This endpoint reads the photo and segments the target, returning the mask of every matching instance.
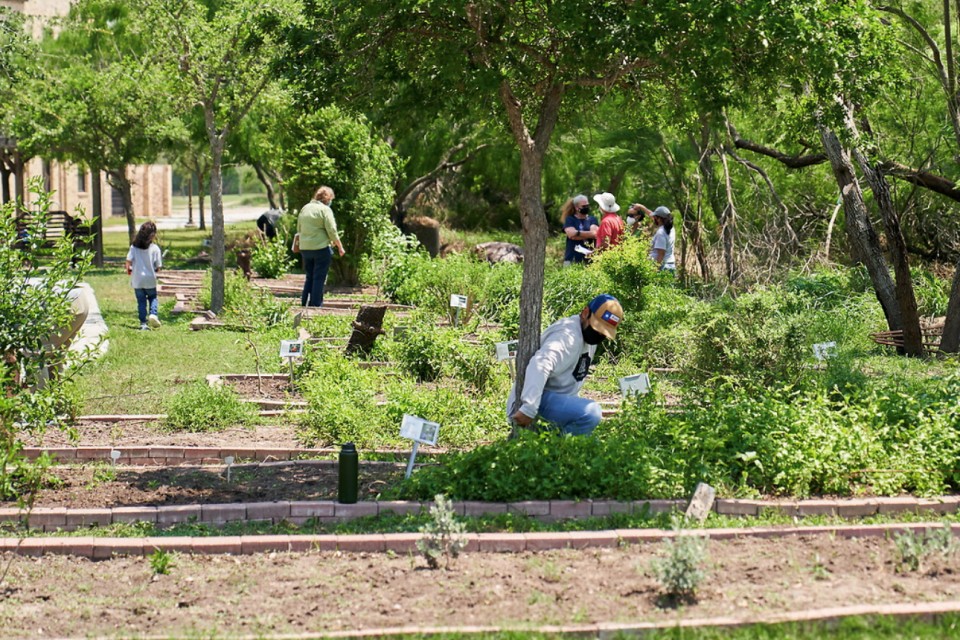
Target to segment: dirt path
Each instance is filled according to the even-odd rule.
[[[659,621],[720,616],[749,619],[776,613],[850,605],[952,600],[960,596],[960,564],[955,557],[924,572],[895,573],[893,543],[880,539],[834,539],[824,535],[776,540],[751,539],[710,542],[710,574],[701,588],[699,603],[678,610],[658,608],[658,587],[648,568],[659,546],[517,554],[467,554],[449,571],[428,571],[418,557],[332,553],[177,557],[169,575],[153,577],[147,558],[128,558],[97,562],[69,557],[14,558],[0,603],[0,627],[5,637],[112,635],[198,635],[267,634],[425,626],[505,625]]]

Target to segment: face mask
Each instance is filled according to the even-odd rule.
[[[586,215],[590,213],[590,209],[589,205],[582,205],[578,210],[578,212],[582,215]]]
[[[598,345],[605,339],[604,335],[598,332],[588,325],[582,331],[584,342],[589,345]]]
[[[636,222],[636,218],[632,216],[628,216],[627,219],[627,225],[631,226],[635,224]]]

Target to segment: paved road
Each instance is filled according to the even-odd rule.
[[[231,223],[247,221],[254,221],[268,208],[262,204],[257,206],[235,206],[226,208],[224,212],[225,223]],[[185,227],[188,217],[186,209],[174,209],[171,216],[154,219],[159,230],[180,229]],[[126,232],[126,226],[117,225],[107,227],[104,232]],[[207,228],[210,229],[210,210],[206,208],[205,213]],[[195,207],[194,212],[194,222],[198,221],[198,214]]]

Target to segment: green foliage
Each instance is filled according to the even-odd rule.
[[[243,324],[259,328],[279,326],[288,320],[289,303],[275,297],[268,291],[256,289],[236,270],[225,275],[223,314],[229,319],[239,320]],[[212,295],[211,288],[212,281],[209,272],[204,277],[204,285],[200,293],[199,300],[204,307],[210,308]]]
[[[156,575],[168,575],[173,567],[176,563],[176,553],[159,548],[156,548],[153,553],[148,556],[148,561],[152,571]]]
[[[430,510],[431,520],[420,528],[421,537],[417,542],[417,548],[426,561],[430,569],[438,569],[443,559],[445,568],[449,568],[451,564],[465,547],[467,543],[464,536],[465,526],[456,520],[451,501],[442,495],[436,495]]]
[[[708,560],[708,538],[697,534],[685,533],[682,524],[682,518],[674,518],[673,529],[674,537],[666,539],[662,544],[664,555],[651,561],[651,568],[656,578],[660,583],[664,595],[670,604],[695,601],[697,589],[707,574],[705,565]]]
[[[945,523],[941,529],[918,532],[909,530],[893,535],[897,557],[896,567],[898,571],[920,571],[930,556],[939,556],[944,559],[954,555],[960,550],[960,545],[955,538],[950,524]]]
[[[393,198],[396,170],[396,157],[389,145],[376,137],[364,118],[350,114],[339,107],[330,105],[317,109],[308,109],[283,122],[275,133],[283,142],[282,170],[286,176],[285,185],[289,202],[300,208],[311,200],[316,189],[323,184],[332,187],[337,197],[332,204],[346,255],[343,259],[333,261],[333,271],[340,281],[347,284],[358,284],[360,266],[373,255],[379,235],[394,232],[388,214]]]
[[[185,386],[168,401],[164,426],[169,429],[179,431],[200,432],[221,430],[231,426],[252,425],[256,420],[256,410],[253,404],[244,403],[234,390],[224,387],[214,387],[202,380]]]
[[[257,244],[251,254],[251,267],[263,278],[273,279],[282,277],[295,264],[289,257],[287,246],[280,238]]]
[[[809,346],[805,342],[804,326],[797,312],[801,306],[799,297],[777,288],[762,288],[735,299],[726,298],[711,307],[702,309],[692,320],[698,331],[693,346],[693,360],[689,374],[695,381],[723,377],[734,380],[740,384],[768,386],[779,383],[798,381],[802,373],[802,366],[808,355]]]

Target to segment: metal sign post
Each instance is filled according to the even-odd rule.
[[[288,360],[290,372],[290,383],[294,381],[295,374],[294,367],[294,359],[303,357],[303,340],[282,340],[280,347],[280,357]]]
[[[450,306],[455,309],[454,326],[459,326],[460,310],[468,308],[468,297],[463,295],[452,294],[450,300]]]
[[[411,476],[416,457],[421,443],[430,445],[432,446],[436,444],[439,434],[440,423],[428,421],[416,416],[404,414],[402,420],[400,432],[400,436],[414,441],[411,455],[409,459],[405,474],[405,479]]]

